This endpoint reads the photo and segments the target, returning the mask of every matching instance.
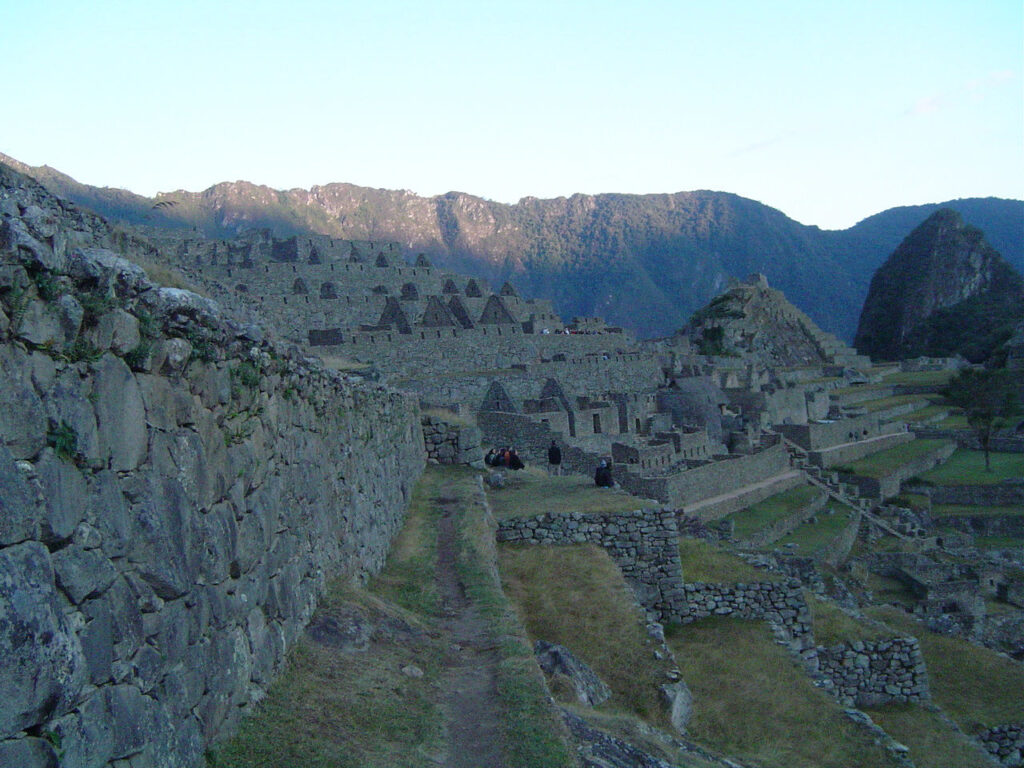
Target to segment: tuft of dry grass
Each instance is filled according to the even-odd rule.
[[[694,714],[687,729],[694,738],[724,754],[768,768],[885,768],[896,765],[886,751],[843,715],[840,706],[822,690],[814,687],[806,674],[795,665],[785,650],[774,642],[765,622],[715,617],[674,629],[670,641],[684,678],[694,695]]]
[[[601,709],[618,708],[638,716],[659,727],[670,727],[659,697],[659,686],[665,682],[670,662],[654,658],[654,643],[646,635],[644,618],[619,570],[606,552],[594,545],[548,546],[507,544],[499,547],[499,562],[505,590],[514,603],[531,640],[541,639],[564,645],[591,667],[613,691],[613,698]]]

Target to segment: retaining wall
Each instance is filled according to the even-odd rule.
[[[398,393],[323,369],[222,315],[214,303],[184,291],[155,288],[138,267],[92,245],[109,243],[112,235],[103,221],[54,200],[33,184],[0,172],[0,369],[0,654],[0,765],[45,768],[58,764],[65,768],[201,766],[206,745],[225,735],[268,686],[331,578],[362,578],[381,568],[425,460],[417,403]]]
[[[844,705],[861,707],[878,705],[891,701],[908,702],[930,698],[925,663],[916,637],[897,637],[883,641],[845,643],[831,647],[818,647],[817,652],[819,671],[833,682],[835,694]]]
[[[421,421],[427,460],[439,464],[469,464],[482,460],[481,443],[481,433],[478,427],[472,425],[451,423],[438,416],[424,415]]]
[[[1024,724],[1017,723],[996,726],[980,734],[977,738],[984,748],[1005,766],[1020,766],[1024,760]]]

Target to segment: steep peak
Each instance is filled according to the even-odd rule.
[[[1024,302],[1024,281],[988,242],[980,229],[966,223],[959,213],[947,207],[935,211],[909,234],[875,273],[862,311],[855,344],[860,353],[887,360],[939,352],[934,343],[933,320],[941,315],[944,323],[952,318],[946,317],[956,306],[966,313],[959,325],[982,323],[979,313],[983,310],[988,322],[1003,322],[990,314],[995,310]],[[966,353],[961,349],[951,348],[950,353]]]

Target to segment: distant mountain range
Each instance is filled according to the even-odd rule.
[[[247,229],[268,228],[279,236],[318,233],[344,238],[397,241],[413,256],[424,252],[437,264],[498,284],[508,279],[525,296],[551,299],[562,316],[601,316],[646,337],[668,335],[684,325],[691,314],[727,286],[729,280],[760,272],[824,329],[851,341],[871,277],[907,234],[940,207],[953,208],[969,223],[983,230],[989,242],[1019,271],[1024,271],[1024,201],[977,198],[886,210],[840,232],[797,223],[776,209],[730,193],[702,191],[644,195],[608,194],[549,199],[525,198],[512,206],[457,192],[431,197],[341,183],[282,191],[246,182],[221,183],[201,192],[178,191],[147,198],[124,190],[87,186],[47,166],[31,167],[0,154],[0,161],[37,179],[51,191],[113,221],[215,237],[232,237]]]

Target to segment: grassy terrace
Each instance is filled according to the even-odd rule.
[[[735,523],[735,538],[743,540],[771,525],[788,517],[809,504],[813,500],[821,495],[821,491],[811,485],[801,485],[770,497],[747,508],[736,512],[727,517]]]
[[[948,418],[951,410],[950,406],[936,405],[930,405],[907,414],[897,417],[897,420],[909,423],[919,423],[942,417]]]
[[[998,483],[1008,480],[1024,480],[1024,454],[990,453],[991,471],[985,469],[984,453],[980,451],[965,450],[961,449],[955,452],[948,461],[921,475],[921,479],[937,485],[984,485]]]
[[[812,631],[818,645],[831,646],[843,642],[882,640],[893,637],[894,633],[888,629],[856,619],[845,612],[831,601],[822,599],[805,590],[805,595],[812,618]]]
[[[755,568],[717,544],[701,539],[682,538],[679,547],[684,581],[691,582],[729,583],[779,581],[785,579],[781,573]]]
[[[506,486],[501,489],[489,489],[489,500],[495,515],[499,520],[514,517],[527,517],[545,513],[582,512],[596,513],[611,512],[626,512],[644,508],[661,507],[660,502],[638,498],[620,489],[597,488],[591,478],[575,475],[560,477],[549,477],[542,468],[529,467],[524,471],[506,473]]]
[[[892,758],[866,734],[845,717],[837,703],[824,692],[814,687],[809,677],[793,663],[786,650],[774,642],[765,622],[715,617],[673,629],[668,640],[694,698],[694,714],[687,731],[697,740],[737,759],[753,763],[764,768],[870,768],[896,765]]]
[[[936,504],[931,507],[932,517],[957,516],[973,516],[977,517],[986,516],[998,517],[1007,516],[1024,516],[1024,505],[1010,506],[991,506],[969,505]]]
[[[861,401],[855,404],[858,407],[862,407],[869,412],[874,413],[905,405],[912,403],[933,404],[939,401],[939,395],[895,395],[892,396],[869,400]]]
[[[956,372],[951,370],[936,371],[898,372],[884,377],[884,383],[890,385],[931,386],[945,387]]]
[[[827,507],[817,515],[817,522],[811,522],[803,523],[791,533],[775,542],[763,548],[767,550],[783,548],[791,551],[796,554],[806,555],[819,551],[830,544],[845,531],[850,524],[850,520],[844,508],[838,508],[834,513],[828,514]]]
[[[873,454],[851,463],[833,468],[842,471],[847,471],[858,476],[879,478],[891,475],[900,467],[912,461],[927,455],[949,442],[941,440],[913,440]]]
[[[932,698],[967,734],[974,734],[993,726],[1005,723],[1020,722],[1024,719],[1024,667],[1005,656],[957,638],[934,634],[900,610],[889,606],[881,606],[866,610],[868,616],[882,621],[901,633],[917,637],[928,668]]]

